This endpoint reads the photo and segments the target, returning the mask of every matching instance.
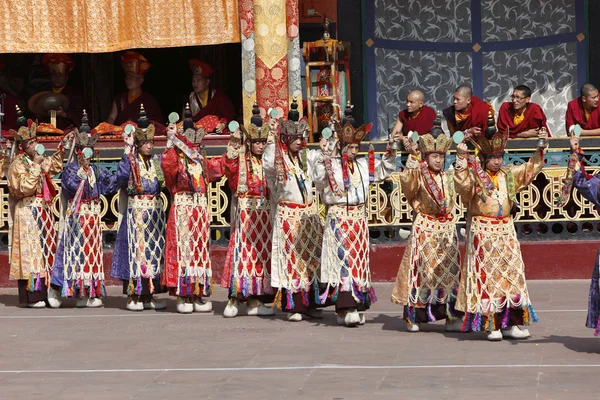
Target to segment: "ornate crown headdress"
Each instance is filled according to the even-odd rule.
[[[155,128],[154,124],[151,124],[144,109],[143,104],[141,104],[137,126],[135,130],[134,137],[137,142],[145,141],[149,141],[154,139],[155,132]]]
[[[30,119],[26,119],[21,109],[16,105],[17,119],[17,130],[11,129],[9,131],[14,138],[16,142],[20,142],[27,141],[34,139],[37,135],[37,123]]]
[[[260,113],[257,103],[254,103],[252,111],[252,115],[250,124],[246,127],[240,125],[240,129],[244,135],[244,141],[256,142],[257,141],[266,141],[268,137],[269,133],[269,125],[263,125],[263,120]]]
[[[491,110],[488,113],[488,118],[487,127],[484,134],[474,138],[476,146],[478,147],[480,154],[484,156],[497,155],[503,155],[505,147],[509,137],[509,131],[503,132],[498,131],[495,125],[494,119]]]
[[[200,144],[202,141],[206,133],[205,129],[203,127],[195,128],[194,122],[192,118],[192,113],[188,102],[186,105],[184,112],[184,119],[182,129],[182,135],[190,142],[194,144]]]
[[[429,133],[419,136],[418,142],[421,153],[425,154],[430,153],[438,153],[445,154],[453,143],[453,139],[446,135],[441,126],[441,116],[438,110],[432,129]]]
[[[305,133],[307,129],[307,120],[304,118],[300,120],[297,100],[294,98],[292,103],[288,112],[288,119],[285,121],[280,121],[280,134],[282,139],[285,137],[291,138],[294,137],[300,137],[304,138]]]
[[[339,136],[340,141],[344,144],[348,144],[352,143],[356,144],[360,144],[363,139],[367,136],[371,129],[372,123],[355,128],[355,121],[352,114],[353,106],[348,102],[345,109],[344,114],[344,122],[343,126],[337,121],[334,123],[335,129]]]
[[[100,136],[96,130],[92,131],[90,127],[86,110],[83,110],[83,115],[81,121],[81,125],[79,129],[75,128],[74,132],[75,136],[75,142],[76,146],[81,147],[94,147]]]

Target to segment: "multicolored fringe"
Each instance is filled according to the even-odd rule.
[[[433,314],[432,309],[432,305],[446,305],[446,317],[450,322],[454,322],[460,318],[455,314],[454,309],[455,302],[453,301],[448,303],[428,303],[425,307],[428,322],[436,322],[437,320]],[[406,305],[407,315],[407,321],[411,324],[415,322],[416,315],[416,311],[417,307]]]
[[[269,283],[268,281],[261,277],[241,277],[237,278],[232,274],[230,282],[229,293],[229,298],[241,298],[246,299],[252,296],[258,296],[267,294],[271,294]]]
[[[293,294],[291,290],[286,290],[286,303],[285,309],[290,310],[294,308],[296,304],[293,299]],[[282,302],[282,289],[278,289],[272,306],[280,309],[283,309]],[[301,294],[302,304],[305,306],[309,306],[310,304],[309,290],[301,290],[298,292],[296,292]]]
[[[91,285],[87,286],[83,283],[83,280],[79,279],[76,285],[76,280],[67,281],[67,280],[64,281],[61,292],[61,297],[68,298],[102,298],[106,297],[106,293],[105,286],[103,281],[99,279],[92,279]]]
[[[202,289],[200,281],[197,277],[192,277],[186,276],[179,278],[179,283],[177,291],[177,296],[182,297],[209,297],[213,292],[213,285],[214,285],[212,277],[206,277],[204,282],[202,284]]]
[[[30,292],[40,292],[42,289],[41,281],[42,277],[41,277],[40,273],[30,273],[28,281],[27,290]],[[48,286],[49,278],[47,274],[46,273],[45,280],[46,278],[46,283],[45,287],[47,287]]]
[[[505,329],[509,327],[511,307],[506,307],[503,311],[496,313],[490,313],[483,315],[480,313],[465,313],[462,329],[463,332],[467,332],[471,331],[478,332],[483,330],[488,331],[492,331],[500,329]],[[514,308],[511,310],[516,310],[521,309],[523,312],[523,325],[528,325],[533,322],[539,322],[539,319],[532,305],[530,304],[520,308]],[[503,313],[500,327],[496,327],[495,316]]]
[[[351,292],[353,297],[358,303],[366,305],[366,307],[370,307],[370,305],[378,301],[374,287],[371,286],[367,291],[362,291],[358,284],[352,281],[351,286]],[[318,304],[326,304],[328,299],[334,304],[337,300],[341,291],[341,284],[334,287],[330,286],[320,294],[317,285],[315,285],[315,302]]]
[[[432,175],[426,162],[421,162],[419,166],[421,174],[424,180],[424,184],[426,189],[431,195],[434,199],[438,205],[440,209],[440,213],[446,215],[452,210],[448,210],[448,202],[443,191],[442,191]]]
[[[135,278],[130,278],[128,286],[127,291],[128,296],[137,295],[137,296],[141,295],[141,292],[143,288],[142,281],[142,277]],[[153,294],[155,291],[154,282],[155,278],[159,283],[161,281],[161,277],[159,273],[155,277],[146,278],[150,281],[148,283],[150,294]]]

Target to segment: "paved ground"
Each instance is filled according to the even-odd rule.
[[[529,328],[534,337],[526,341],[491,343],[485,340],[485,334],[446,334],[441,323],[431,324],[415,335],[407,333],[397,306],[390,303],[391,284],[377,284],[379,301],[368,315],[367,325],[355,328],[337,327],[333,311],[326,312],[323,320],[289,324],[282,313],[271,319],[244,316],[226,320],[221,316],[227,294],[219,289],[214,299],[215,314],[176,315],[174,301],[169,298],[167,311],[127,312],[118,288],[110,288],[105,309],[75,309],[71,301],[59,310],[19,309],[15,290],[0,290],[0,399],[179,399],[188,398],[211,399],[399,399],[507,399],[589,399],[598,398],[600,363],[600,338],[593,337],[593,330],[585,328],[588,281],[531,281],[529,287],[541,322]]]

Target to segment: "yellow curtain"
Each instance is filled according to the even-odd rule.
[[[238,0],[7,0],[7,7],[0,7],[0,19],[4,24],[4,29],[0,30],[0,53],[32,52],[39,53],[52,52],[112,52],[130,48],[153,48],[207,45],[236,42],[240,42],[240,26],[238,8]]]

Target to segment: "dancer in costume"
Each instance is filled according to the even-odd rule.
[[[229,289],[229,302],[224,311],[224,317],[234,317],[238,315],[239,302],[247,302],[247,314],[260,316],[273,315],[275,310],[263,304],[273,302],[270,271],[271,263],[272,229],[270,211],[270,195],[263,169],[262,156],[265,150],[269,133],[269,126],[265,125],[255,102],[252,112],[251,123],[247,128],[242,126],[234,132],[228,146],[227,152],[222,158],[224,172],[233,194],[232,232],[220,285]]]
[[[583,158],[584,154],[583,150],[579,146],[579,137],[573,136],[570,141],[572,153],[569,160],[568,168],[569,172],[567,176],[564,194],[569,194],[573,185],[577,188],[580,194],[586,199],[595,205],[600,207],[600,176],[590,174],[586,171]],[[600,251],[599,249],[593,269],[588,300],[588,313],[586,321],[586,327],[595,329],[594,335],[598,336],[600,323],[600,268],[599,264],[600,256]],[[574,172],[574,175],[570,175]]]
[[[117,176],[117,184],[120,189],[119,208],[119,225],[112,263],[111,276],[123,281],[123,293],[128,295],[127,309],[133,311],[141,311],[145,309],[163,309],[167,304],[163,301],[155,301],[153,295],[164,291],[161,286],[161,277],[163,273],[163,252],[165,244],[165,233],[166,221],[163,201],[161,197],[161,189],[164,185],[164,179],[160,163],[160,156],[152,156],[155,128],[148,120],[143,106],[141,104],[137,126],[133,132],[126,130],[123,135],[126,144],[124,156],[118,165]]]
[[[67,165],[61,175],[61,216],[58,248],[52,271],[50,297],[54,297],[60,303],[59,296],[76,298],[76,307],[99,307],[103,305],[102,298],[106,296],[104,284],[105,277],[104,273],[101,218],[101,205],[100,196],[108,196],[117,192],[116,176],[91,164],[94,153],[94,147],[101,134],[96,130],[90,130],[87,115],[84,109],[80,130],[75,129],[75,160],[67,160]]]
[[[413,225],[399,269],[392,295],[392,303],[404,305],[404,318],[409,332],[419,332],[421,324],[446,319],[446,331],[461,331],[463,314],[454,310],[460,275],[460,257],[456,227],[456,218],[452,212],[455,204],[454,171],[452,167],[444,172],[445,155],[452,143],[452,139],[445,134],[441,126],[441,118],[439,114],[430,133],[419,137],[418,144],[404,138],[404,146],[411,154],[406,164],[406,168],[400,175],[402,191],[413,210]]]
[[[23,152],[12,161],[7,174],[9,193],[9,249],[10,279],[18,280],[19,302],[29,307],[40,308],[46,307],[46,302],[52,307],[57,307],[61,304],[53,297],[49,299],[47,289],[50,284],[50,278],[56,252],[56,237],[54,216],[52,210],[52,204],[57,193],[51,178],[62,170],[64,150],[70,147],[72,139],[72,133],[65,136],[52,156],[44,157],[44,146],[37,143],[36,134],[42,131],[35,122],[25,119],[21,110],[17,108],[17,131],[10,131],[15,141]]]
[[[511,213],[511,209],[516,200],[516,194],[532,182],[543,166],[545,149],[547,145],[547,132],[541,128],[537,149],[528,162],[518,166],[502,166],[505,145],[509,137],[509,132],[497,132],[491,114],[484,134],[475,138],[481,164],[473,156],[469,156],[464,142],[457,146],[457,169],[455,173],[455,186],[467,210],[466,258],[463,270],[455,309],[465,312],[463,331],[488,331],[488,340],[498,341],[504,338],[523,339],[530,336],[529,331],[517,326],[539,321],[528,294],[522,256]]]
[[[321,201],[327,206],[327,215],[324,228],[320,276],[323,292],[319,296],[320,304],[335,303],[338,323],[342,325],[353,326],[366,323],[364,313],[376,299],[375,292],[372,286],[369,262],[369,240],[367,203],[369,198],[369,188],[372,183],[380,182],[391,175],[396,169],[396,151],[388,148],[381,159],[374,159],[374,149],[370,147],[368,158],[357,157],[361,142],[370,131],[372,124],[365,125],[355,128],[355,122],[352,116],[352,107],[348,104],[345,111],[345,119],[343,126],[336,120],[333,124],[337,138],[334,142],[337,157],[324,156],[318,158],[315,167],[315,183],[321,194]],[[402,133],[398,131],[389,139],[399,141]]]
[[[207,196],[210,183],[222,177],[219,158],[211,160],[214,167],[209,163],[199,147],[205,133],[203,128],[195,129],[189,105],[186,105],[183,125],[178,132],[175,123],[169,124],[167,149],[163,152],[161,165],[164,172],[165,183],[172,196],[172,203],[168,217],[165,256],[165,272],[162,283],[168,288],[170,295],[177,296],[177,309],[178,313],[208,312],[212,311],[212,302],[203,300],[202,297],[208,297],[212,294],[213,288],[210,252],[210,215]]]
[[[277,290],[274,304],[279,308],[288,311],[288,321],[301,321],[303,317],[320,317],[321,313],[315,309],[316,305],[314,291],[318,284],[319,268],[322,240],[322,226],[316,203],[313,198],[313,173],[315,158],[320,156],[320,150],[309,151],[304,147],[307,124],[306,119],[299,120],[298,104],[294,99],[286,121],[281,121],[279,137],[274,143],[268,145],[263,155],[263,169],[271,191],[273,231],[271,258],[271,286]]]

